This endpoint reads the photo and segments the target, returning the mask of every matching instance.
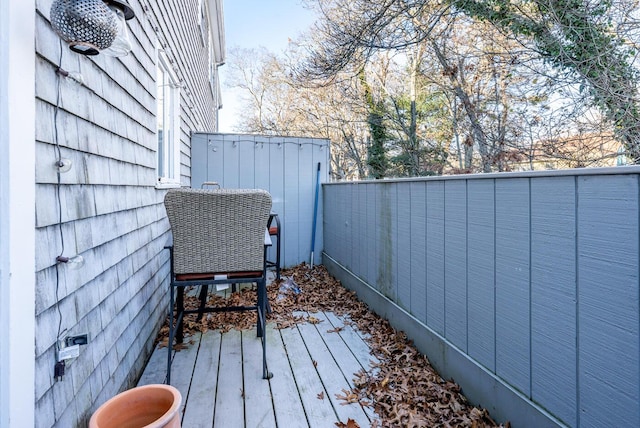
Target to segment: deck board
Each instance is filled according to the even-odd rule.
[[[220,332],[208,331],[202,335],[198,357],[195,364],[194,374],[203,374],[203,377],[197,382],[192,382],[192,386],[189,394],[188,406],[184,414],[182,425],[186,427],[200,428],[211,427],[211,423],[214,415],[214,407],[216,390],[221,338]],[[179,372],[175,372],[177,377]]]
[[[324,387],[312,360],[309,355],[299,331],[297,328],[288,328],[280,331],[283,340],[287,345],[287,350],[291,367],[295,377],[300,397],[306,413],[308,423],[311,428],[318,427],[326,427],[328,421],[337,422],[337,416],[330,401],[326,399],[328,393]],[[326,398],[324,399],[319,398],[319,394]]]
[[[150,358],[142,375],[139,380],[137,385],[140,386],[152,384],[165,384],[166,378],[167,351],[165,347],[162,353],[162,348],[156,347]]]
[[[183,398],[180,411],[184,414],[184,410],[186,405],[186,401],[184,397],[188,397],[192,379],[191,375],[187,376],[187,374],[192,374],[197,357],[201,336],[200,332],[189,338],[185,338],[185,343],[190,345],[174,353],[172,365],[172,385],[178,389]],[[162,353],[166,356],[167,349],[163,348]]]
[[[222,341],[220,351],[220,357],[218,377],[218,385],[215,403],[214,422],[214,426],[227,427],[239,427],[244,426],[244,389],[242,371],[241,331],[232,330],[222,335]],[[205,375],[202,373],[196,373],[196,379],[202,379]]]
[[[269,370],[273,373],[273,377],[269,381],[270,384],[277,424],[279,426],[291,428],[302,428],[309,427],[305,411],[300,398],[296,382],[290,364],[286,348],[279,330],[274,329],[270,323],[267,328],[267,346]]]
[[[357,329],[334,314],[329,312],[325,312],[325,315],[334,327],[343,327],[342,331],[339,332],[339,335],[348,346],[351,352],[365,370],[369,370],[372,363],[376,363],[379,361],[371,353],[371,349],[365,341],[365,336],[359,331]]]
[[[354,388],[353,375],[364,368],[368,370],[371,357],[368,345],[361,340],[359,336],[351,337],[348,330],[345,335],[348,339],[345,339],[342,335],[345,330],[351,328],[344,325],[344,322],[331,313],[326,313],[322,312],[313,315],[324,322],[316,325],[326,344],[347,382],[349,388]],[[375,415],[372,408],[367,407],[361,408],[367,416],[368,420],[360,420],[360,415],[358,412],[358,419],[353,418],[362,426],[366,426],[361,422],[366,422],[368,426],[371,420],[375,419]],[[355,356],[360,354],[362,362]],[[356,403],[349,406],[358,406]]]
[[[350,343],[342,337],[345,325],[336,318],[331,319],[329,315],[321,312],[313,315],[323,322],[315,326],[329,348],[350,385],[352,387],[353,374],[365,367],[368,369],[368,362],[363,365],[356,355],[361,353],[361,347],[359,343],[353,343],[355,351],[351,349]],[[368,349],[367,345],[363,343],[364,347]]]
[[[275,417],[270,388],[269,381],[262,378],[263,371],[262,364],[262,341],[257,337],[255,329],[248,331],[246,330],[242,332],[242,344],[244,388],[245,422],[247,427],[252,427],[275,426]]]
[[[185,338],[185,342],[193,342],[188,348],[175,353],[172,369],[172,383],[182,394],[183,425],[188,427],[293,428],[332,427],[339,420],[346,423],[348,419],[353,419],[362,427],[367,427],[375,416],[370,409],[364,409],[357,404],[343,405],[336,395],[352,388],[353,374],[362,367],[369,368],[370,356],[368,346],[354,329],[344,325],[343,320],[331,313],[312,314],[323,322],[316,324],[304,324],[280,330],[268,323],[266,331],[268,368],[274,375],[270,380],[262,379],[261,343],[253,330],[221,332],[211,331]],[[156,348],[138,384],[161,383],[166,379],[167,348]],[[343,325],[343,331],[327,332]]]
[[[352,373],[343,373],[338,361],[344,362],[344,350],[334,348],[333,354],[329,349],[319,329],[325,331],[333,328],[329,322],[321,322],[317,324],[303,324],[297,325],[312,360],[317,362],[315,368],[326,391],[325,400],[330,401],[341,422],[347,423],[348,419],[352,419],[362,426],[369,426],[369,420],[359,404],[349,404],[336,396],[346,396],[352,388],[350,381],[354,372],[349,369]],[[327,332],[324,336],[327,340],[331,339],[332,334]],[[321,320],[321,315],[317,313],[311,315]],[[359,365],[355,371],[360,369]]]

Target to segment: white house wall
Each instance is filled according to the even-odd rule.
[[[106,56],[86,57],[71,52],[53,31],[48,20],[52,0],[38,0],[36,7],[36,59],[35,63],[36,117],[36,256],[35,427],[64,427],[85,426],[94,409],[114,395],[135,384],[150,352],[159,327],[166,314],[169,265],[165,245],[169,227],[162,202],[165,191],[157,188],[156,81],[157,46],[163,47],[181,83],[181,181],[188,184],[190,173],[190,132],[195,131],[214,131],[217,105],[209,80],[208,47],[200,34],[198,0],[149,2],[129,1],[137,16],[128,23],[133,50],[127,57],[115,58]],[[79,358],[71,360],[61,381],[54,381],[55,346],[59,321],[63,337],[88,332],[90,343],[82,347]],[[74,161],[71,171],[60,176],[60,187],[53,166],[56,159],[56,123],[61,155]],[[65,256],[82,255],[86,262],[79,271],[60,264],[57,277],[55,259],[62,251]],[[80,71],[86,84],[82,86],[56,75],[57,65],[70,72]],[[58,79],[60,79],[57,119]],[[61,204],[58,212],[58,194]]]

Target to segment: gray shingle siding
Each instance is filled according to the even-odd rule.
[[[48,18],[52,0],[38,0],[36,10],[36,247],[36,358],[35,407],[37,427],[62,427],[85,426],[92,412],[102,403],[125,388],[134,385],[150,354],[155,336],[167,310],[168,253],[163,249],[169,227],[162,202],[165,191],[156,188],[156,47],[164,48],[181,83],[181,183],[190,184],[190,136],[193,131],[216,131],[216,106],[209,80],[209,47],[200,35],[198,1],[129,1],[137,16],[127,22],[133,49],[127,57],[115,58],[102,55],[89,58],[72,53],[52,30]],[[90,343],[82,348],[79,357],[68,364],[63,381],[54,382],[55,344],[59,321],[64,335],[89,333]],[[62,156],[73,161],[72,171],[62,175],[59,190],[61,209],[59,214],[57,176],[52,166],[56,159],[56,127],[54,121],[58,96],[57,65],[68,71],[79,71],[85,80],[83,87],[64,78],[59,81],[59,108],[57,114],[57,139]],[[81,270],[70,270],[63,265],[56,276],[55,258],[62,250],[61,231],[64,238],[64,255],[82,254],[86,262]]]

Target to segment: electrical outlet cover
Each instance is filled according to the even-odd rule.
[[[74,345],[61,349],[59,352],[59,359],[60,361],[69,359],[76,358],[79,356],[80,345]]]

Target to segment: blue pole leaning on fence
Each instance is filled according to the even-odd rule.
[[[320,180],[320,172],[321,164],[322,163],[318,162],[317,169],[316,181],[315,196],[314,206],[313,223],[312,229],[311,250],[310,263],[310,267],[313,268],[314,264],[314,258],[315,240],[317,219],[318,201],[319,196]]]

